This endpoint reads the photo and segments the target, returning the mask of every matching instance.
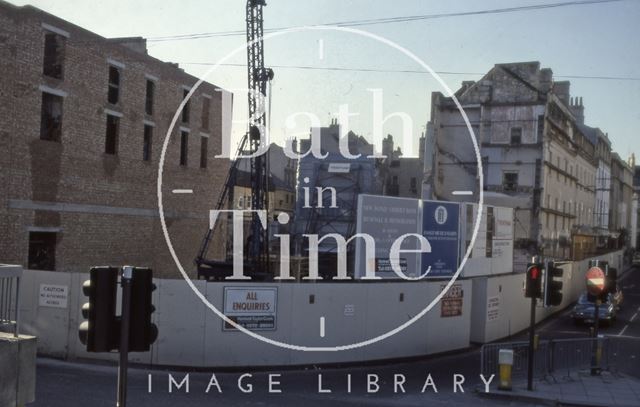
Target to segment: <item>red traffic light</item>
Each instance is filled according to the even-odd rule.
[[[531,279],[535,280],[539,278],[540,274],[540,269],[536,266],[534,266],[529,269],[530,277]]]

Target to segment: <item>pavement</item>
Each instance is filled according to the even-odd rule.
[[[600,376],[591,376],[589,371],[574,372],[574,373],[559,380],[540,381],[534,382],[534,391],[528,391],[526,381],[519,381],[514,384],[511,391],[499,390],[495,388],[489,393],[478,392],[478,395],[488,399],[519,401],[537,404],[604,407],[619,406],[640,406],[640,380],[621,374],[612,374],[604,371]]]

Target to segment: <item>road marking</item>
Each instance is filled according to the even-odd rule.
[[[627,323],[627,326],[626,324],[617,336],[619,336],[623,335],[626,330],[627,329],[629,325]]]
[[[473,191],[454,191],[453,190],[452,195],[457,196],[468,196],[473,195]]]
[[[325,317],[323,316],[324,317],[320,317],[320,337],[324,338],[325,336]]]
[[[192,194],[193,192],[193,190],[191,189],[175,189],[171,191],[173,192],[171,193],[176,194]]]

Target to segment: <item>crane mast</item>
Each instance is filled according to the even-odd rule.
[[[263,8],[266,4],[265,0],[247,0],[246,7],[247,68],[248,88],[248,105],[249,129],[242,139],[238,149],[235,161],[231,165],[226,181],[217,203],[217,210],[224,209],[235,186],[239,155],[258,153],[262,136],[268,144],[268,130],[266,112],[267,83],[275,76],[272,70],[264,67],[263,16]],[[270,276],[269,251],[269,218],[264,227],[257,213],[252,213],[250,228],[244,253],[244,263],[248,274],[264,279]],[[270,201],[268,197],[270,174],[268,154],[264,153],[250,158],[251,194],[251,209],[268,211]],[[232,262],[209,260],[205,258],[214,233],[214,228],[208,228],[194,263],[198,266],[198,277],[218,279],[231,274]]]
[[[263,16],[263,8],[266,4],[265,0],[248,0],[246,7],[247,61],[248,75],[248,105],[249,125],[249,153],[253,154],[258,151],[261,141],[261,134],[267,140],[266,104],[267,84],[273,77],[273,70],[264,67]],[[268,196],[270,172],[268,154],[261,154],[250,159],[251,185],[251,209],[268,211],[269,201]],[[255,273],[267,273],[269,269],[269,237],[268,232],[269,218],[264,228],[256,212],[252,214],[249,242],[249,256]]]

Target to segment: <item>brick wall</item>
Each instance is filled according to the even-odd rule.
[[[99,264],[129,264],[152,266],[157,277],[179,277],[165,244],[158,215],[157,178],[162,146],[170,124],[182,100],[184,87],[192,87],[198,80],[175,66],[96,35],[32,7],[16,7],[0,2],[0,102],[0,169],[0,262],[27,265],[30,230],[57,230],[56,270],[78,272]],[[178,256],[189,272],[193,269],[193,261],[208,223],[208,210],[212,208],[222,187],[228,167],[227,159],[215,159],[221,148],[221,89],[204,81],[190,99],[190,122],[182,124],[180,117],[169,138],[163,170],[163,196],[168,228]],[[42,86],[64,92],[61,142],[40,140]],[[60,80],[43,76],[44,36],[52,27],[66,33],[64,57],[64,78]],[[105,154],[106,119],[108,110],[121,114],[117,155]],[[120,66],[120,96],[117,105],[107,103],[109,66],[115,62]],[[154,124],[151,159],[143,162],[143,134],[145,122]],[[180,142],[180,125],[189,129],[187,166],[179,166]],[[154,115],[145,115],[146,78],[155,80]],[[211,97],[209,130],[200,128],[204,94]],[[200,168],[200,142],[203,135],[208,136],[207,168]],[[194,189],[191,195],[172,194],[172,189]],[[214,252],[221,244],[217,239],[212,246]]]

